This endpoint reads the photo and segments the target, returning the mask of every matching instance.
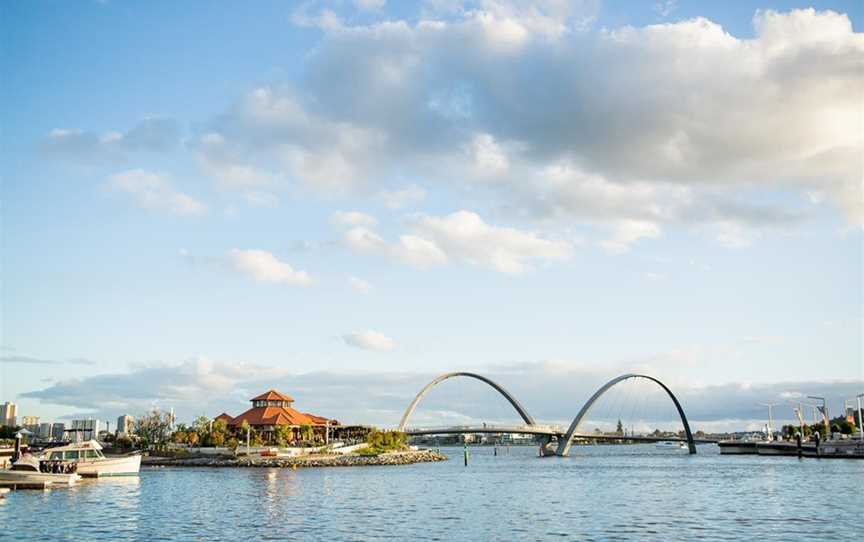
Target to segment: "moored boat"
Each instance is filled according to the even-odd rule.
[[[673,441],[660,441],[655,444],[655,448],[660,449],[687,449],[687,445],[683,442]]]
[[[76,465],[78,474],[87,477],[119,476],[128,475],[137,475],[140,469],[141,455],[136,453],[123,456],[107,457],[102,454],[102,447],[94,439],[89,441],[74,443],[45,450],[43,459],[50,461],[59,461],[72,463]]]
[[[5,485],[35,486],[39,485],[46,486],[67,486],[74,485],[82,477],[75,472],[74,465],[51,465],[29,454],[22,457],[12,465],[10,469],[0,470],[0,484]]]

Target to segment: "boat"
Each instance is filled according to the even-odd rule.
[[[683,442],[673,441],[660,441],[655,444],[655,448],[662,449],[687,449],[687,445]]]
[[[123,456],[107,457],[102,454],[102,446],[95,440],[72,443],[58,447],[46,449],[43,455],[43,460],[68,462],[76,465],[78,474],[85,477],[93,477],[135,475],[139,473],[141,461],[141,455],[137,453]]]
[[[34,487],[63,486],[71,486],[78,482],[82,477],[75,472],[75,465],[46,462],[33,455],[25,454],[13,464],[11,468],[0,470],[0,485],[7,486]]]

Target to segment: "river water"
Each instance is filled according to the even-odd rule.
[[[401,466],[304,469],[242,469],[144,468],[138,477],[82,481],[77,487],[40,492],[10,492],[0,506],[0,540],[366,540],[387,539],[450,540],[540,540],[544,539],[643,540],[702,539],[725,540],[852,540],[860,536],[864,487],[864,461],[719,455],[716,445],[699,446],[699,455],[657,449],[652,445],[574,447],[569,458],[538,458],[534,447],[514,447],[495,456],[491,447],[471,447],[468,467],[463,466],[462,449],[441,449],[452,458],[446,462]]]

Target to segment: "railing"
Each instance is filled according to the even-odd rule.
[[[407,433],[430,433],[434,434],[437,431],[451,433],[516,433],[549,434],[563,434],[563,427],[559,425],[545,425],[541,424],[529,425],[512,425],[484,424],[482,425],[431,426],[421,427],[406,427],[404,431]]]

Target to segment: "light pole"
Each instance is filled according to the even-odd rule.
[[[772,407],[781,404],[779,403],[758,403],[759,405],[768,407],[768,423],[767,427],[768,431],[768,440],[769,442],[773,440],[772,417]]]
[[[826,429],[826,439],[830,439],[830,429],[828,419],[828,412],[825,398],[817,396],[806,396],[809,398],[821,401],[823,406],[818,407],[823,417],[823,422]]]
[[[858,409],[859,419],[858,417],[859,425],[859,440],[864,442],[864,417],[862,417],[862,405],[861,400],[863,396],[864,398],[864,393],[856,395]]]

